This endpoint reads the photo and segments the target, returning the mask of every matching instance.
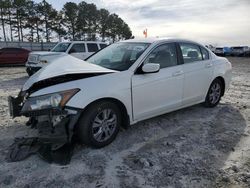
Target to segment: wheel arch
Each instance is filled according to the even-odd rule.
[[[218,76],[214,78],[210,84],[209,88],[213,82],[213,81],[218,80],[220,80],[222,84],[222,96],[224,96],[225,90],[226,85],[225,80],[222,76]]]
[[[126,107],[123,102],[122,102],[119,100],[115,98],[109,97],[103,97],[105,98],[100,98],[95,100],[91,102],[83,109],[82,114],[91,106],[96,103],[103,101],[108,101],[113,103],[117,105],[121,111],[122,119],[122,126],[123,128],[127,128],[130,124],[130,119],[128,111]]]
[[[224,96],[225,90],[225,79],[221,76],[216,76],[218,77],[214,78],[212,82],[217,79],[221,81],[223,89],[222,87],[222,96]],[[212,84],[212,83],[211,82],[211,84]]]

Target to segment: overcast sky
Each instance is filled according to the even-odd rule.
[[[149,37],[178,37],[192,39],[204,43],[223,45],[250,45],[250,0],[85,0],[89,3],[92,2],[96,4],[98,8],[106,8],[112,13],[118,14],[130,27],[135,37],[143,37],[143,30],[147,28]],[[61,9],[64,3],[70,0],[47,0],[50,3],[57,9]],[[73,2],[79,3],[82,0],[71,0]],[[40,2],[40,0],[36,0],[35,1]]]

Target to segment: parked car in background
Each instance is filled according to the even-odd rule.
[[[250,52],[249,53],[250,49],[248,46],[235,46],[237,47],[232,47],[232,56],[247,56]]]
[[[114,140],[121,126],[126,126],[156,116],[202,102],[206,107],[215,107],[230,85],[232,67],[230,62],[225,58],[219,57],[199,43],[187,40],[173,39],[148,39],[138,40],[134,39],[115,43],[98,52],[84,61],[67,55],[61,56],[28,79],[17,97],[9,97],[10,114],[14,117],[23,115],[32,118],[33,126],[36,126],[41,133],[40,137],[45,138],[47,143],[51,143],[58,146],[71,141],[73,135],[77,135],[82,143],[98,148],[109,144]]]
[[[224,51],[222,47],[216,47],[214,51],[215,54],[219,56],[224,56]]]
[[[25,65],[26,60],[27,61],[30,51],[26,49],[20,48],[4,48],[0,49],[0,66],[13,65]]]
[[[231,55],[231,53],[232,51],[230,47],[216,47],[214,51],[215,54],[219,56],[227,56]]]
[[[224,54],[224,56],[231,56],[232,52],[232,48],[230,47],[225,47],[223,48]]]
[[[246,53],[245,55],[246,57],[250,57],[250,46],[249,49]]]
[[[26,70],[29,76],[33,74],[44,66],[51,62],[54,59],[64,54],[70,54],[70,55],[83,60],[87,58],[94,53],[99,50],[106,47],[108,45],[107,44],[103,42],[85,41],[73,41],[69,42],[61,42],[56,45],[51,51],[47,52],[42,51],[36,52],[31,52],[29,56],[28,60],[26,64]]]

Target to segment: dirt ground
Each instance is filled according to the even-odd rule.
[[[233,66],[233,79],[230,89],[226,93],[221,102],[216,108],[211,109],[198,105],[160,116],[137,124],[119,133],[117,139],[110,145],[101,149],[94,149],[79,145],[75,148],[71,163],[65,166],[47,163],[35,155],[21,162],[8,163],[5,159],[8,146],[12,143],[15,137],[30,136],[37,132],[24,125],[27,118],[10,119],[8,114],[7,95],[16,95],[27,78],[24,67],[12,68],[0,68],[0,187],[75,187],[106,187],[111,188],[124,187],[193,187],[250,187],[250,58],[229,58]]]

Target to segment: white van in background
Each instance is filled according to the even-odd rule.
[[[107,46],[107,44],[103,42],[87,41],[73,41],[69,42],[61,42],[56,45],[51,51],[47,52],[42,51],[32,52],[29,55],[28,59],[26,63],[26,70],[28,74],[28,75],[32,75],[44,66],[49,63],[54,59],[58,57],[59,56],[66,54],[65,53],[80,59],[84,60],[97,51]]]

